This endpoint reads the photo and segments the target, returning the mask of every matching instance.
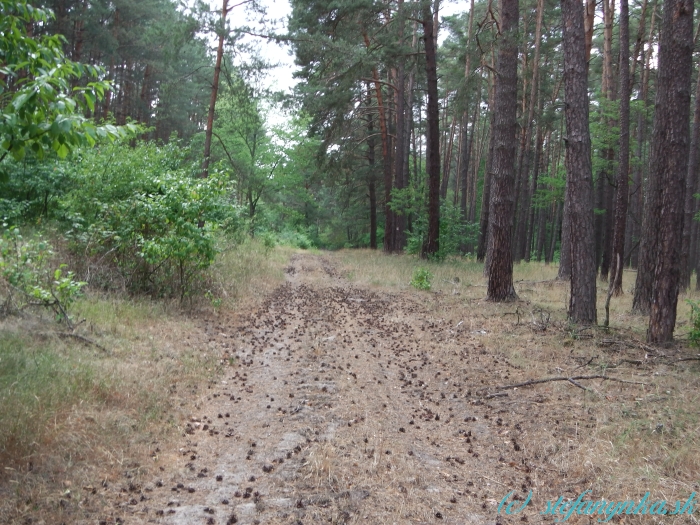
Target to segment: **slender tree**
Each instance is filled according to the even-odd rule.
[[[696,86],[692,129],[686,183],[686,190],[684,212],[684,223],[682,240],[680,288],[685,291],[690,285],[693,261],[691,260],[692,244],[693,217],[696,209],[695,193],[698,186],[698,163],[700,156],[697,150],[700,143],[700,74],[698,74]],[[700,36],[700,22],[696,34]]]
[[[666,343],[672,340],[675,325],[680,273],[680,253],[684,214],[685,180],[687,175],[689,144],[689,120],[693,41],[693,20],[694,0],[665,0],[659,51],[659,61],[650,176],[659,181],[660,194],[659,239],[653,282],[648,341],[654,343]]]
[[[618,296],[622,294],[622,270],[624,262],[624,255],[626,224],[629,195],[629,134],[630,94],[629,83],[630,79],[629,60],[629,17],[628,0],[620,0],[620,29],[619,38],[620,42],[619,71],[620,78],[619,89],[620,110],[619,112],[620,138],[619,159],[617,177],[617,187],[613,244],[612,273],[611,285],[613,295]]]
[[[494,151],[489,235],[491,258],[488,268],[488,281],[487,296],[490,301],[508,301],[517,297],[513,285],[512,231],[514,215],[515,187],[516,139],[518,32],[519,10],[518,0],[501,0],[500,36],[498,44],[498,56],[496,69],[498,77],[495,88],[494,107]]]
[[[440,180],[440,158],[439,113],[436,52],[436,39],[431,2],[425,2],[422,11],[422,24],[424,32],[423,38],[425,47],[427,86],[428,97],[426,114],[428,127],[427,134],[428,145],[427,149],[428,155],[427,167],[428,175],[428,229],[427,236],[421,251],[421,256],[426,257],[437,253],[439,249],[439,236],[440,204],[439,200]]]
[[[574,322],[588,324],[596,322],[596,272],[594,243],[593,190],[589,125],[589,104],[587,82],[587,70],[583,4],[578,0],[562,0],[565,99],[566,137],[566,167],[567,177],[565,206],[569,209],[571,264],[571,288],[569,306],[569,317]]]
[[[216,104],[219,86],[219,80],[224,47],[226,20],[228,12],[228,0],[223,0],[221,15],[221,27],[218,28],[219,36],[214,74],[212,84],[205,137],[204,152],[204,158],[201,176],[205,178],[208,176],[214,120]]]

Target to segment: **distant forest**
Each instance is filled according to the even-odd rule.
[[[672,339],[678,295],[700,271],[699,185],[700,139],[700,80],[697,50],[700,22],[693,0],[560,0],[473,0],[462,2],[462,13],[443,17],[440,0],[294,0],[284,32],[266,23],[274,15],[253,1],[181,4],[166,0],[0,0],[0,170],[0,214],[5,219],[5,243],[18,242],[14,227],[45,231],[67,250],[87,254],[86,261],[110,262],[112,271],[92,273],[90,285],[166,295],[184,295],[216,256],[220,237],[253,236],[267,241],[330,249],[365,247],[435,259],[471,257],[484,262],[490,300],[513,300],[512,264],[533,261],[559,264],[559,279],[571,279],[569,315],[573,322],[597,323],[596,281],[609,282],[609,297],[634,290],[634,311],[650,316],[649,341],[666,342]],[[299,82],[290,95],[267,88],[263,79],[272,66],[254,52],[261,39],[292,46]]]

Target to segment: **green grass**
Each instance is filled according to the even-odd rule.
[[[36,341],[16,331],[2,330],[0,334],[0,457],[5,465],[9,465],[29,455],[47,439],[51,420],[74,405],[82,402],[99,403],[109,396],[109,387],[95,370],[94,366],[83,358],[81,350],[55,341]]]

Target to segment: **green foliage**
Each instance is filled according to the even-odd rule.
[[[306,233],[290,229],[284,229],[278,236],[278,242],[283,245],[287,245],[306,250],[316,247],[314,243]]]
[[[30,305],[46,307],[52,309],[58,321],[62,321],[71,327],[71,321],[67,313],[70,307],[81,294],[81,290],[87,283],[73,280],[74,272],[65,272],[66,264],[61,264],[57,269],[51,270],[51,260],[54,254],[50,244],[40,237],[25,240],[17,227],[8,227],[5,222],[3,234],[0,238],[0,276],[2,280],[2,291],[5,295],[3,308],[6,312],[21,310]]]
[[[35,24],[46,24],[53,16],[52,11],[31,6],[24,0],[0,0],[0,162],[10,153],[17,160],[21,160],[29,150],[41,159],[51,150],[63,159],[74,147],[87,144],[93,145],[101,138],[115,138],[136,131],[136,126],[130,125],[126,128],[119,128],[109,124],[97,126],[83,115],[88,111],[94,111],[96,101],[101,100],[110,86],[108,82],[99,80],[74,88],[75,83],[84,77],[98,78],[104,73],[100,68],[71,61],[66,58],[62,49],[64,38],[59,35],[33,37],[28,35],[28,28]]]
[[[237,208],[229,203],[230,185],[224,173],[213,171],[207,179],[198,178],[199,164],[187,162],[188,149],[175,141],[161,148],[152,143],[142,143],[133,148],[121,143],[102,150],[87,150],[75,159],[71,190],[62,200],[62,213],[68,228],[67,234],[75,250],[88,255],[94,264],[101,264],[116,269],[125,288],[132,292],[146,292],[158,296],[184,296],[189,293],[194,282],[213,261],[217,252],[215,245],[215,232],[234,233],[241,227]],[[107,276],[99,285],[114,287],[114,276]]]
[[[700,302],[698,301],[686,300],[691,309],[690,315],[690,319],[691,329],[688,336],[690,341],[692,345],[696,347],[700,346]]]
[[[433,274],[427,269],[422,267],[415,270],[410,284],[414,287],[421,290],[426,290],[426,291],[431,289],[431,279],[433,278]]]
[[[459,207],[443,201],[441,206],[439,250],[434,259],[440,261],[451,255],[464,255],[461,248],[468,244],[474,244],[478,237],[478,223],[470,224],[464,222]],[[407,252],[413,254],[419,253],[427,235],[428,223],[427,213],[424,212],[415,219],[412,232],[407,232]]]

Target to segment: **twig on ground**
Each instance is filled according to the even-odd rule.
[[[497,393],[491,393],[485,396],[484,395],[485,399],[489,399],[499,397],[508,397],[509,394],[505,392],[499,392]]]
[[[47,336],[55,335],[62,338],[72,338],[82,342],[96,347],[106,353],[110,353],[108,349],[96,342],[88,338],[81,335],[69,332],[49,332],[40,334],[40,335]]]
[[[575,386],[576,386],[584,390],[585,391],[589,391],[591,390],[586,387],[585,387],[571,378],[568,378],[568,381]]]
[[[592,361],[598,357],[597,355],[593,357],[592,357],[585,363],[578,366],[573,369],[574,370],[588,366]]]
[[[570,382],[578,380],[591,379],[600,379],[613,381],[630,384],[635,384],[646,385],[645,383],[625,380],[603,375],[590,375],[586,376],[556,377],[525,381],[519,384],[495,386],[494,389],[503,390],[511,389],[556,381],[566,381]]]
[[[518,280],[514,282],[514,284],[516,283],[521,284],[519,283],[526,284],[567,284],[570,282],[568,281],[560,280],[556,279],[552,279],[550,280],[531,281],[523,280]]]

